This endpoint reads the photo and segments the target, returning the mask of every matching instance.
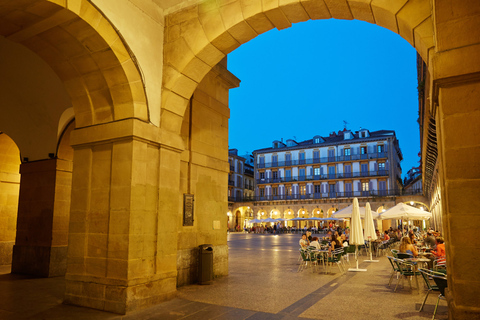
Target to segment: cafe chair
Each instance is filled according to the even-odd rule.
[[[394,257],[388,256],[387,255],[388,260],[390,263],[392,267],[392,270],[388,285],[389,286],[390,286],[393,279],[394,275],[397,275],[397,279],[398,277],[399,269],[393,261]]]
[[[302,258],[302,260],[297,271],[298,272],[303,271],[305,268],[314,266],[315,267],[313,271],[316,271],[317,259],[315,253],[311,250],[305,249],[307,250],[300,249],[300,254]]]
[[[442,273],[426,269],[419,269],[419,270],[423,277],[428,289],[427,293],[419,311],[420,312],[422,311],[429,294],[431,291],[439,292],[433,315],[432,320],[434,320],[437,310],[440,299],[445,299],[445,290],[447,286],[447,280],[446,276]],[[435,285],[430,284],[429,278],[432,278],[435,283]]]
[[[403,284],[404,278],[408,278],[411,290],[412,288],[413,290],[412,286],[411,281],[412,283],[412,278],[418,276],[416,275],[420,275],[420,272],[416,271],[415,270],[415,265],[407,261],[403,260],[399,258],[392,258],[392,260],[398,269],[398,273],[401,275],[398,278],[396,286],[394,290],[395,293],[397,289],[401,279],[402,281],[402,287],[404,286]]]
[[[342,260],[343,248],[336,248],[338,249],[333,250],[329,256],[327,260],[328,263],[336,264],[338,267],[341,273],[344,273]]]
[[[433,270],[435,271],[439,271],[446,270],[446,258],[444,257],[439,257],[433,261]]]
[[[398,252],[397,254],[397,258],[400,259],[406,259],[413,258],[413,255],[411,254],[406,253],[402,253]]]

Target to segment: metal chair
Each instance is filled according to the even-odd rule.
[[[388,286],[390,286],[394,276],[395,275],[398,273],[399,273],[399,269],[396,265],[394,261],[393,262],[394,257],[388,256],[387,255],[388,260],[390,263],[392,267],[392,272],[389,281]]]
[[[342,248],[338,248],[333,250],[327,260],[327,262],[337,264],[341,273],[344,273],[343,267],[344,267],[342,262],[343,246]]]
[[[412,286],[411,282],[413,277],[421,274],[419,273],[421,272],[415,271],[415,265],[404,260],[397,258],[392,258],[392,260],[398,269],[398,273],[399,272],[401,276],[398,278],[396,286],[394,290],[395,293],[397,289],[401,278],[402,280],[402,287],[403,285],[403,281],[404,277],[409,279],[410,288],[413,289]],[[417,288],[418,286],[418,280],[417,282]]]
[[[444,298],[445,293],[445,289],[447,286],[447,279],[443,273],[436,272],[431,270],[423,269],[419,269],[420,272],[428,288],[427,293],[421,306],[418,312],[422,311],[426,301],[430,292],[435,291],[440,293],[437,299],[432,319],[432,320],[436,319],[435,318],[440,298]],[[430,277],[435,281],[435,285],[432,285],[429,280]]]
[[[307,250],[300,249],[300,254],[302,258],[302,260],[297,271],[298,272],[302,271],[306,268],[313,265],[316,269],[312,271],[316,271],[317,260],[316,256],[312,250],[306,249]]]

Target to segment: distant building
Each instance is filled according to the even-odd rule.
[[[272,147],[254,151],[256,188],[255,193],[256,201],[279,200],[292,200],[352,197],[385,196],[398,194],[402,190],[401,170],[400,163],[403,158],[395,132],[391,130],[370,131],[365,129],[354,132],[346,129],[337,133],[332,131],[327,137],[315,136],[309,140],[298,142],[290,139],[285,141],[273,141]]]
[[[407,175],[404,180],[404,193],[407,194],[418,194],[423,192],[422,181],[422,174],[421,167],[417,167],[410,169],[407,173]]]
[[[228,184],[228,194],[229,202],[237,200],[242,202],[244,193],[244,168],[246,159],[238,155],[238,149],[229,149],[229,162],[230,170]]]
[[[255,191],[254,168],[254,162],[253,155],[251,154],[250,154],[243,155],[244,160],[245,159],[243,176],[244,180],[244,191],[243,196],[244,200],[249,200],[254,199],[255,193],[254,189]]]

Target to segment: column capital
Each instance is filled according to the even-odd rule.
[[[131,118],[108,123],[75,129],[72,133],[71,138],[71,144],[73,148],[80,148],[89,145],[96,144],[100,144],[123,140],[141,140],[151,144],[181,153],[185,148],[182,138],[177,134],[158,127],[150,123]]]

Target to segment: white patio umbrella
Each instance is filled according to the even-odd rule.
[[[353,204],[351,220],[350,233],[349,244],[355,245],[355,252],[356,268],[349,268],[348,271],[368,271],[365,269],[358,269],[358,245],[365,245],[364,241],[362,224],[361,222],[359,209],[358,198],[353,198]]]
[[[304,221],[307,219],[298,217],[296,218],[288,219],[288,221]]]
[[[270,218],[265,218],[267,219],[262,219],[261,222],[269,223],[270,222],[278,222],[274,219]]]
[[[333,215],[332,213],[332,217],[339,218],[351,218],[353,209],[353,205],[349,205],[349,206],[336,212]],[[359,207],[360,212],[360,216],[363,220],[365,218],[366,208],[364,207]],[[378,217],[378,213],[374,212],[372,212],[372,215],[374,219]]]
[[[379,260],[373,260],[372,255],[372,241],[376,240],[377,238],[374,226],[371,208],[369,203],[367,201],[365,209],[365,217],[364,221],[365,225],[364,232],[364,238],[369,242],[370,260],[364,260],[364,262],[379,262]]]
[[[432,214],[429,212],[415,208],[404,203],[400,203],[395,206],[387,210],[379,215],[379,219],[412,220],[427,220],[431,218]]]
[[[248,223],[254,224],[255,223],[261,223],[262,221],[258,219],[251,219],[253,220],[249,220]]]

